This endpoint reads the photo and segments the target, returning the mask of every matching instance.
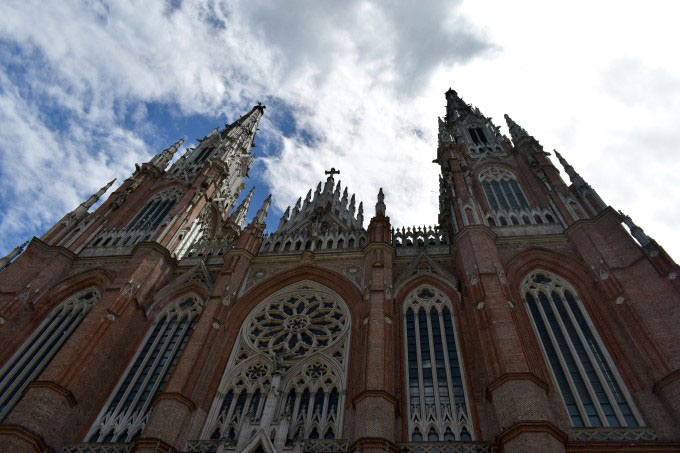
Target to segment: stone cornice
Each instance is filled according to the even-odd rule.
[[[64,398],[70,407],[74,407],[78,404],[72,392],[67,389],[59,384],[53,381],[43,380],[36,380],[31,382],[30,382],[22,392],[23,395],[30,390],[28,389],[37,388],[48,389],[58,394]]]
[[[676,369],[663,377],[654,384],[653,389],[653,394],[658,394],[662,392],[667,386],[675,383],[680,380],[680,369]]]
[[[54,452],[54,449],[48,446],[41,436],[19,425],[11,424],[2,424],[0,427],[0,440],[4,437],[14,437],[32,446],[34,451],[39,452],[46,452],[50,453]]]
[[[388,392],[381,390],[365,390],[356,395],[352,400],[352,405],[355,407],[360,402],[364,399],[369,398],[379,398],[384,399],[388,401],[392,404],[396,406],[397,402],[396,398]]]
[[[22,254],[25,253],[28,248],[34,245],[40,248],[41,250],[52,253],[57,253],[63,256],[72,261],[74,261],[78,258],[77,255],[72,252],[64,247],[60,246],[51,246],[43,241],[37,237],[33,237],[32,239]]]
[[[363,451],[363,449],[367,449],[370,451],[376,451],[391,452],[395,453],[399,451],[397,445],[388,439],[381,437],[360,437],[351,444],[348,451]]]
[[[542,388],[547,394],[549,390],[548,384],[544,381],[536,376],[532,373],[505,373],[487,385],[486,391],[488,400],[491,401],[493,392],[504,384],[510,381],[524,380],[532,382]]]
[[[551,423],[547,421],[523,421],[515,423],[496,436],[496,442],[501,448],[513,439],[522,434],[527,433],[546,433],[554,438],[564,445],[566,444],[568,439],[566,434]]]
[[[619,214],[611,206],[607,206],[604,210],[594,217],[589,219],[581,219],[575,222],[567,228],[565,230],[565,235],[568,236],[573,232],[588,225],[596,224],[602,221],[606,218],[612,215],[619,221]]]
[[[190,412],[194,412],[196,409],[196,404],[191,400],[187,397],[178,392],[163,392],[156,397],[152,402],[152,406],[154,406],[163,400],[173,400],[178,402],[188,408]]]

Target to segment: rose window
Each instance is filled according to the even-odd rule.
[[[347,327],[347,319],[346,315],[337,302],[324,295],[316,293],[291,296],[267,304],[256,313],[249,325],[248,338],[257,349],[282,354],[284,359],[293,356],[303,356],[311,352],[324,348],[337,340]]]

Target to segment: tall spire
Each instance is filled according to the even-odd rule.
[[[516,145],[521,138],[530,136],[525,129],[520,126],[511,119],[506,113],[504,116],[510,132],[513,143]]]
[[[175,152],[177,151],[184,141],[184,138],[180,138],[177,142],[154,157],[150,162],[150,164],[163,171],[172,158]]]
[[[247,196],[236,210],[230,217],[229,221],[239,226],[239,227],[243,227],[250,203],[252,199],[255,187],[253,187]]]
[[[88,209],[96,203],[99,199],[113,184],[117,180],[115,178],[101,188],[98,192],[90,196],[90,198],[80,205],[86,209]]]
[[[28,243],[30,241],[27,241],[22,244],[16,247],[6,256],[0,259],[0,271],[7,267],[15,257],[16,257],[21,253]]]
[[[571,182],[573,183],[575,187],[580,188],[587,186],[587,183],[583,179],[574,169],[562,156],[558,151],[554,149],[555,154],[566,173],[569,177]]]
[[[271,203],[271,194],[269,194],[267,198],[264,201],[261,208],[257,211],[257,213],[255,217],[255,221],[260,225],[264,225],[267,217],[268,209],[270,207]]]

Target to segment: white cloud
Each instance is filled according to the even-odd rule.
[[[143,13],[136,2],[50,2],[10,1],[0,4],[0,38],[17,48],[2,55],[5,70],[0,101],[3,177],[10,177],[14,188],[0,199],[9,208],[0,223],[0,236],[43,229],[113,175],[125,178],[135,162],[145,160],[154,150],[147,145],[162,133],[163,125],[153,124],[144,102],[175,104],[179,115],[198,113],[232,118],[258,100],[272,100],[260,133],[270,152],[254,171],[273,188],[277,208],[283,209],[323,178],[323,170],[331,166],[342,169],[341,178],[365,203],[370,217],[378,187],[385,187],[388,212],[395,224],[431,224],[437,221],[437,167],[431,163],[436,151],[436,116],[444,114],[443,92],[450,86],[497,121],[507,112],[528,129],[548,150],[556,146],[607,201],[628,213],[674,255],[680,256],[680,243],[672,233],[680,215],[672,200],[678,199],[680,189],[671,186],[680,161],[674,149],[677,138],[679,71],[671,44],[679,41],[671,4],[651,3],[644,8],[628,2],[503,2],[487,0],[461,2],[314,2],[218,1],[145,2]],[[25,65],[25,83],[34,95],[27,99],[12,72],[13,65]],[[57,131],[46,116],[55,105],[65,113]],[[26,202],[38,198],[46,205],[42,215],[35,219]],[[279,129],[283,120],[295,122],[297,132],[285,137]],[[9,144],[28,151],[13,154]]]

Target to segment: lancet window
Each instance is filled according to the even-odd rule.
[[[342,418],[346,386],[350,317],[346,304],[336,293],[321,285],[310,281],[303,281],[275,293],[257,306],[243,324],[201,437],[223,443],[232,448],[240,449],[262,430],[280,452],[310,439],[336,439],[341,437]]]
[[[170,377],[178,359],[197,321],[202,305],[196,297],[190,296],[172,305],[159,316],[128,369],[86,437],[88,442],[107,443],[121,443],[130,442],[140,435],[151,414],[151,404],[155,396],[162,391]]]
[[[152,198],[129,224],[126,229],[129,231],[135,231],[144,230],[153,232],[183,194],[178,189],[173,189],[161,193]]]
[[[91,308],[100,298],[98,290],[91,288],[73,295],[54,309],[35,331],[32,335],[0,370],[0,421],[8,414],[20,398],[22,392],[30,382],[39,375],[67,340]]]
[[[643,425],[641,418],[634,405],[593,325],[574,288],[558,276],[542,271],[536,271],[527,277],[523,284],[524,299],[550,370],[559,390],[573,427],[634,427]]]
[[[467,398],[462,364],[459,353],[460,345],[456,334],[451,302],[442,292],[432,286],[421,286],[408,296],[405,303],[405,326],[408,400],[409,404],[409,439],[414,442],[423,441],[459,441],[472,440],[473,430]]]
[[[491,226],[554,223],[554,215],[549,212],[544,212],[530,207],[526,197],[519,185],[515,176],[509,170],[493,167],[482,172],[479,177],[481,185],[491,210],[486,215],[487,223]]]

